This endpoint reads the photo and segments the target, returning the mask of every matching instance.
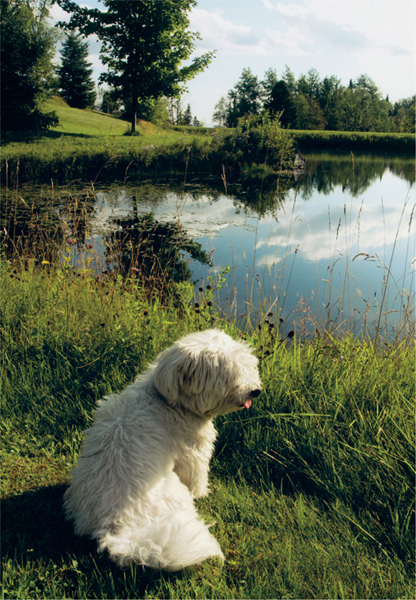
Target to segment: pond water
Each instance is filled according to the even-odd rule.
[[[414,157],[346,154],[305,153],[307,171],[283,186],[276,176],[252,185],[229,186],[226,182],[189,179],[177,184],[171,182],[127,184],[89,191],[84,197],[82,231],[71,226],[74,222],[74,193],[54,192],[59,201],[59,214],[66,224],[65,238],[70,239],[72,260],[76,267],[82,266],[92,249],[106,271],[117,253],[109,254],[109,240],[123,242],[123,259],[131,269],[131,250],[144,240],[132,234],[139,225],[154,231],[156,226],[168,225],[168,229],[158,229],[159,234],[166,238],[184,235],[191,240],[183,255],[182,271],[196,282],[196,296],[199,287],[210,282],[214,285],[225,270],[221,289],[216,290],[217,304],[224,313],[243,319],[249,315],[253,323],[258,322],[261,314],[272,312],[282,331],[311,329],[316,322],[359,332],[362,327],[370,327],[381,319],[393,331],[404,324],[414,303],[414,276],[415,242],[413,232],[413,213],[415,204]],[[77,212],[81,211],[81,203],[77,201]]]

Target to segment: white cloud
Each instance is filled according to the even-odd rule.
[[[350,0],[346,2],[335,2],[331,0],[305,0],[303,5],[296,3],[283,4],[278,2],[274,6],[269,0],[265,0],[264,4],[268,10],[279,14],[291,21],[302,22],[302,27],[315,34],[318,40],[327,41],[336,45],[343,45],[350,48],[355,55],[363,46],[369,46],[371,42],[381,49],[389,49],[392,55],[405,54],[414,52],[415,6],[413,0],[399,0],[395,2],[376,0]]]
[[[304,33],[298,25],[283,23],[283,28],[276,29],[271,27],[266,27],[261,36],[256,34],[251,26],[234,23],[224,18],[217,12],[210,12],[201,8],[195,8],[191,15],[191,30],[198,30],[203,40],[198,44],[198,48],[210,49],[216,48],[221,56],[227,53],[237,56],[274,56],[278,50],[290,56],[297,56],[307,54],[307,50],[301,47],[312,44],[312,38]]]
[[[282,4],[277,2],[275,9],[280,13],[287,16],[294,17],[303,17],[305,10],[303,6],[295,3],[287,5]],[[271,3],[267,3],[272,9]]]
[[[279,30],[275,30],[268,28],[266,30],[266,37],[265,52],[270,55],[275,53],[276,49],[283,52],[288,56],[299,56],[308,54],[310,49],[306,48],[311,45],[312,41],[311,37],[306,35],[302,32],[301,28],[289,26],[287,32],[283,32]]]
[[[334,74],[341,78],[344,84],[366,72],[376,83],[383,93],[389,93],[391,101],[411,94],[415,86],[415,5],[414,0],[398,0],[394,3],[388,0],[350,0],[346,1],[322,0],[305,0],[301,2],[273,3],[268,0],[264,0],[263,4],[272,19],[282,19],[284,33],[289,27],[298,27],[306,39],[299,38],[297,52],[292,54],[300,57],[304,54],[311,55],[311,62],[308,68],[315,67],[320,71],[322,65],[332,70],[323,75]]]
[[[258,37],[254,35],[251,27],[246,25],[235,24],[230,21],[223,18],[219,12],[210,12],[201,8],[195,8],[190,15],[190,28],[192,31],[197,30],[201,35],[204,46],[220,49],[221,48],[233,53],[241,53],[243,48],[256,48],[260,41]]]
[[[50,18],[53,23],[60,21],[68,22],[70,18],[70,14],[65,11],[56,3],[51,6],[49,10]]]

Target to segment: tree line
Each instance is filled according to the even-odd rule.
[[[321,79],[316,69],[310,69],[306,75],[302,74],[297,81],[291,69],[287,65],[280,79],[275,69],[268,69],[261,81],[253,74],[250,68],[245,68],[235,86],[216,105],[212,121],[222,127],[236,127],[239,118],[249,114],[258,115],[267,110],[272,116],[279,112],[282,126],[290,129],[377,132],[415,132],[415,96],[391,103],[388,97],[384,98],[377,86],[371,78],[364,74],[353,80],[345,87],[335,75]]]
[[[56,114],[45,110],[44,100],[54,94],[60,94],[72,107],[83,108],[94,106],[107,113],[117,112],[130,121],[132,135],[136,132],[138,116],[159,125],[170,122],[176,125],[202,125],[192,113],[190,105],[184,110],[180,100],[188,81],[204,70],[215,56],[215,52],[207,52],[189,61],[200,34],[189,30],[189,13],[197,0],[102,0],[105,10],[85,6],[71,0],[0,0],[2,131],[46,129],[59,123]],[[415,132],[415,96],[390,103],[367,75],[362,75],[345,87],[336,76],[321,78],[315,68],[297,79],[287,65],[280,79],[274,69],[269,69],[261,82],[247,67],[233,88],[216,104],[213,121],[220,126],[235,127],[239,118],[248,115],[260,115],[266,111],[272,116],[279,113],[282,126],[293,129],[393,132]],[[100,75],[100,81],[109,87],[97,95],[92,77],[92,66],[88,61],[88,37],[94,33],[101,43],[100,57],[107,70]],[[55,1],[70,15],[69,21],[52,28],[49,20],[49,9]],[[53,63],[57,42],[63,40],[60,67]]]
[[[155,124],[162,126],[168,123],[175,125],[181,125],[199,127],[204,125],[197,117],[192,115],[192,110],[189,103],[184,110],[181,98],[171,98],[161,97],[146,105],[142,105],[140,113],[142,118]],[[118,90],[114,88],[110,88],[102,91],[96,105],[99,110],[108,114],[123,116],[129,116],[124,106]]]
[[[190,60],[185,67],[182,63],[191,57],[200,34],[189,30],[189,13],[197,0],[122,0],[102,0],[105,10],[84,6],[70,0],[0,0],[1,46],[2,125],[3,131],[45,129],[58,123],[56,113],[44,111],[43,103],[46,98],[58,92],[72,107],[83,108],[94,105],[97,99],[89,61],[87,36],[95,34],[101,43],[100,57],[107,70],[100,75],[99,81],[108,85],[109,89],[102,99],[102,106],[108,110],[110,105],[121,108],[131,124],[131,133],[135,134],[138,116],[169,120],[169,101],[178,100],[186,88],[185,84],[208,66],[216,52],[207,52]],[[69,22],[60,22],[56,28],[49,24],[49,9],[55,1],[70,15]],[[63,38],[62,30],[66,32],[61,52],[62,61],[60,68],[53,64],[57,41]],[[190,108],[175,117],[178,122],[199,123],[197,118],[191,119]]]

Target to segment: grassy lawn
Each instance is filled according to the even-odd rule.
[[[138,127],[140,135],[134,136],[123,135],[130,130],[130,123],[98,112],[70,108],[63,100],[55,98],[47,102],[47,109],[56,111],[60,122],[57,127],[29,138],[10,141],[3,146],[0,174],[3,186],[17,187],[22,183],[32,182],[45,183],[66,183],[72,180],[125,180],[127,173],[134,178],[186,172],[214,174],[220,179],[224,168],[235,177],[240,177],[243,170],[255,169],[249,177],[260,179],[264,176],[264,158],[260,153],[266,146],[263,141],[251,148],[252,153],[241,155],[241,149],[233,140],[233,130],[184,127],[164,129],[141,120]],[[315,148],[327,149],[333,152],[341,149],[386,152],[414,152],[415,136],[410,134],[392,134],[320,131],[295,131],[287,133],[290,138],[293,134],[294,143],[302,149]],[[281,163],[277,161],[276,165],[267,164],[276,171]],[[290,153],[292,165],[295,152],[293,148]]]
[[[60,121],[58,126],[34,136],[13,140],[5,144],[2,154],[1,175],[3,184],[17,186],[21,183],[35,180],[39,182],[65,182],[74,179],[94,180],[99,175],[123,180],[127,169],[133,165],[130,172],[136,167],[136,172],[147,173],[153,164],[154,172],[168,171],[173,167],[184,173],[190,144],[196,147],[199,155],[199,146],[210,147],[211,136],[165,129],[141,120],[138,126],[139,136],[125,136],[125,132],[130,130],[130,124],[126,121],[98,112],[71,108],[61,99],[55,98],[46,103],[46,109],[56,111]]]
[[[136,280],[98,281],[89,272],[76,273],[44,264],[35,269],[30,261],[25,265],[2,263],[2,326],[3,598],[414,598],[414,348],[412,342],[377,346],[347,335],[334,339],[326,335],[304,343],[299,340],[283,343],[265,327],[248,335],[260,358],[263,392],[248,412],[228,415],[217,419],[219,435],[212,464],[210,497],[197,502],[198,512],[210,523],[227,559],[223,566],[214,560],[173,575],[134,566],[124,571],[96,552],[96,543],[74,537],[72,526],[63,519],[62,497],[96,401],[106,393],[122,389],[160,351],[186,332],[209,327],[212,319],[234,336],[239,335],[232,323],[219,321],[214,307],[194,312],[191,287],[182,283],[172,299],[150,301]]]
[[[140,145],[157,145],[173,143],[179,139],[191,134],[170,129],[164,129],[146,121],[138,120],[138,130],[140,135],[134,136],[125,135],[131,127],[129,122],[109,115],[88,109],[83,110],[69,107],[63,99],[56,97],[45,102],[45,109],[56,112],[60,121],[57,126],[33,136],[10,142],[6,145],[4,158],[15,156],[28,151],[30,147],[39,152],[46,148],[53,153],[62,148],[63,144],[76,148],[88,146],[100,148],[100,144],[107,144],[111,143],[114,148],[124,149]]]
[[[56,138],[56,134],[86,137],[99,137],[112,135],[117,136],[123,135],[130,128],[127,122],[117,118],[90,110],[84,110],[71,108],[63,99],[55,98],[46,103],[45,107],[48,111],[55,110],[59,118],[59,125],[46,132],[43,137],[52,139]]]

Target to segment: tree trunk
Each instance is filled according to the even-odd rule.
[[[131,126],[131,133],[134,134],[136,133],[137,115],[137,90],[135,89],[135,85],[133,90],[132,105]]]
[[[133,53],[130,58],[132,62],[132,89],[131,87],[132,95],[132,104],[131,127],[131,132],[133,135],[136,133],[137,115],[138,86],[137,75],[137,68],[135,64],[135,58]]]

